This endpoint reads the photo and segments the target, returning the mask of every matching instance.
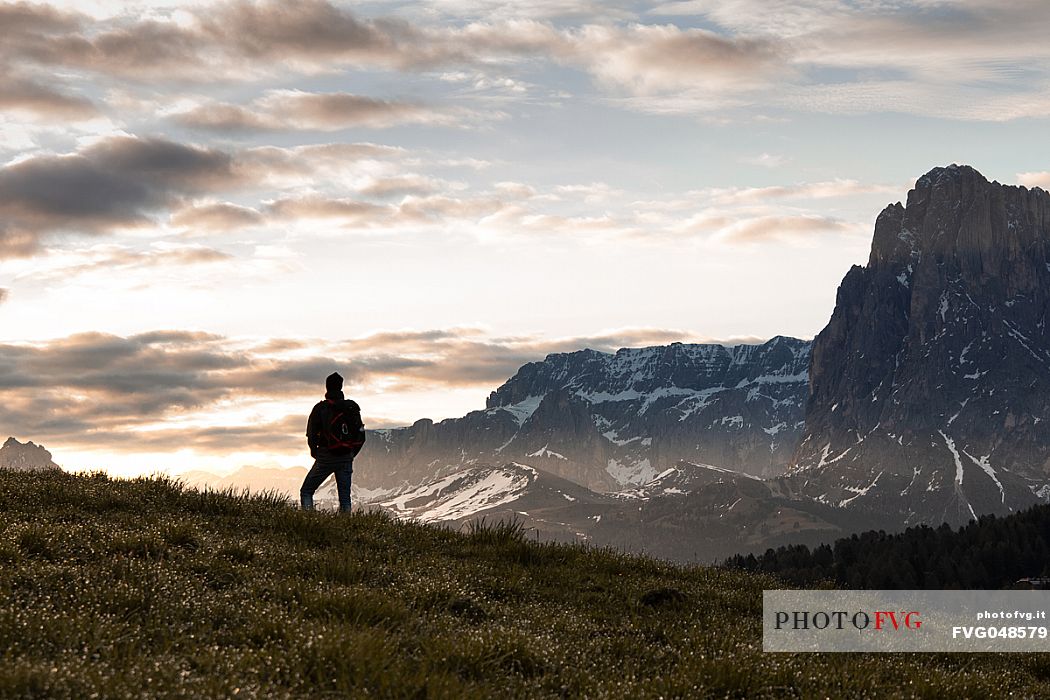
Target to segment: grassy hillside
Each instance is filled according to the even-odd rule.
[[[515,528],[489,528],[461,534],[360,514],[349,516],[300,512],[274,499],[189,491],[160,480],[111,481],[104,477],[0,472],[0,697],[368,697],[841,697],[874,695],[984,697],[1007,692],[1030,697],[1050,695],[1050,659],[1037,655],[773,655],[760,652],[761,590],[775,581],[748,573],[706,568],[684,568],[609,552],[527,542]]]

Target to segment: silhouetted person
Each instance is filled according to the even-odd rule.
[[[355,401],[345,399],[342,389],[344,379],[337,372],[326,377],[326,392],[324,400],[315,405],[308,420],[307,439],[311,456],[316,460],[305,478],[300,491],[302,509],[310,510],[314,508],[313,495],[323,482],[334,473],[341,512],[349,512],[351,507],[351,482],[354,458],[360,450],[365,440],[365,433],[359,406]]]

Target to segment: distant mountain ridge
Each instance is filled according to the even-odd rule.
[[[711,562],[742,552],[762,552],[768,547],[788,542],[814,544],[864,529],[892,526],[865,513],[856,513],[785,493],[778,479],[768,481],[709,465],[679,462],[646,484],[616,493],[597,493],[575,483],[526,464],[512,462],[500,465],[474,465],[362,505],[366,508],[382,508],[399,517],[458,528],[472,522],[518,522],[543,540],[582,542],[688,562]],[[326,492],[326,503],[335,504],[334,494]]]
[[[672,344],[668,346],[620,350],[613,354],[589,350],[548,355],[543,361],[525,364],[514,376],[490,395],[486,409],[437,423],[424,419],[407,428],[372,431],[355,470],[367,488],[408,486],[476,464],[526,463],[596,491],[616,491],[646,483],[681,459],[716,464],[762,477],[784,472],[802,430],[809,358],[809,342],[780,336],[760,345]]]
[[[59,466],[53,461],[51,453],[43,447],[32,442],[21,443],[13,437],[9,437],[0,448],[0,469],[6,469],[22,471],[37,471],[60,470]]]
[[[244,466],[225,476],[201,470],[189,471],[179,474],[179,480],[187,486],[193,488],[232,489],[237,492],[246,488],[253,492],[274,491],[292,498],[298,498],[299,489],[308,470],[302,467],[283,468]]]

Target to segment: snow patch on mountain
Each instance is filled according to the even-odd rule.
[[[956,475],[955,480],[957,485],[961,486],[963,482],[964,476],[963,466],[960,455],[956,448],[954,440],[946,435],[943,431],[938,431],[941,436],[944,440],[948,448],[952,455],[956,469]]]
[[[621,485],[639,485],[650,481],[657,475],[649,459],[645,458],[634,462],[626,461],[622,462],[616,459],[609,459],[606,468],[607,472]]]
[[[999,490],[1001,502],[1005,503],[1005,491],[1003,485],[999,479],[997,474],[989,462],[990,455],[985,455],[979,458],[975,457],[964,449],[963,452],[972,462],[983,470],[993,481]]]
[[[553,458],[563,460],[567,460],[566,456],[548,449],[548,445],[544,445],[544,447],[530,454],[526,455],[528,457],[540,457]]]
[[[378,504],[391,510],[398,516],[424,522],[450,521],[472,516],[517,500],[537,477],[536,471],[525,465],[514,464],[503,467],[493,468],[478,468],[456,473],[408,491],[391,500]]]
[[[849,498],[840,501],[839,507],[845,507],[853,501],[863,496],[867,495],[870,490],[877,485],[884,472],[880,471],[873,481],[868,485],[862,488],[852,487],[845,487],[845,490],[854,493],[855,495]]]
[[[519,427],[534,414],[543,398],[543,395],[531,396],[515,404],[508,406],[502,406],[496,409],[505,411],[513,416]]]
[[[618,446],[622,446],[627,445],[633,442],[641,440],[639,436],[632,437],[625,440],[620,439],[616,430],[610,430],[601,434],[610,442]]]

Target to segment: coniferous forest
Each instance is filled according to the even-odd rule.
[[[825,581],[850,589],[998,589],[1015,587],[1022,578],[1042,577],[1050,574],[1050,506],[1037,506],[1005,517],[983,516],[956,530],[945,524],[935,528],[925,525],[910,528],[901,533],[889,534],[884,531],[870,531],[837,540],[833,545],[824,544],[811,548],[805,545],[790,545],[768,550],[762,555],[736,555],[725,562],[728,567],[755,572],[772,573],[793,584],[807,585]]]

